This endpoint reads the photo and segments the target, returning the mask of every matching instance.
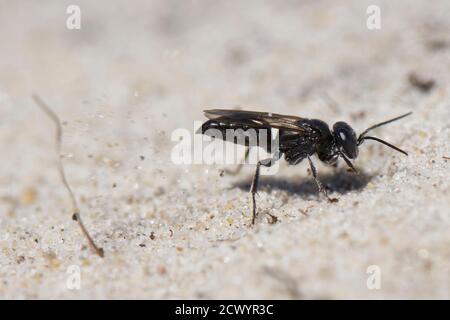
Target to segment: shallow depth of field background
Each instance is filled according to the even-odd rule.
[[[0,1],[0,153],[0,298],[328,298],[450,298],[450,185],[449,180],[450,158],[450,1],[97,1]],[[336,171],[317,162],[320,177],[339,201],[333,205],[318,196],[305,162],[291,168],[282,162],[277,176],[263,177],[257,201],[260,214],[255,228],[250,227],[250,198],[248,191],[254,167],[248,166],[236,177],[218,174],[223,166],[190,165],[178,166],[169,161],[172,148],[171,133],[178,128],[193,130],[193,121],[204,120],[201,111],[206,107],[237,107],[318,118],[328,122],[347,121],[359,132],[372,124],[413,110],[413,116],[375,131],[376,135],[408,150],[409,158],[368,140],[361,148],[355,164],[362,172],[359,177],[347,172],[342,162]],[[62,157],[70,183],[79,201],[84,222],[105,253],[103,260],[91,253],[71,216],[69,200],[57,174],[53,123],[36,107],[30,96],[37,92],[62,119],[64,131]],[[72,3],[81,6],[81,30],[66,29],[66,7]],[[381,30],[366,29],[366,8],[373,3],[381,8]],[[381,288],[370,291],[367,285],[369,265],[381,271]],[[74,267],[82,272],[80,289],[70,290],[68,280]],[[413,74],[422,81],[435,81],[429,90],[409,80]],[[278,217],[277,223],[271,225],[266,212]]]

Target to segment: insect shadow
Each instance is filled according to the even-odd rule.
[[[345,169],[340,169],[320,176],[321,180],[329,192],[336,192],[342,195],[352,191],[363,190],[376,174],[370,175],[361,170],[356,174],[349,172]],[[261,190],[268,192],[275,190],[285,191],[290,194],[304,196],[320,195],[316,184],[312,178],[304,177],[296,179],[271,176],[263,176],[260,181]],[[232,186],[247,191],[251,188],[252,179],[249,178],[235,183]]]

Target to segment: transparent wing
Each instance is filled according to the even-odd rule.
[[[300,132],[305,130],[299,126],[299,122],[304,118],[294,116],[277,114],[275,113],[262,112],[238,110],[214,109],[212,110],[205,110],[204,113],[207,118],[211,120],[216,120],[225,123],[234,124],[238,126],[242,123],[249,124],[253,124],[255,128],[266,127],[271,127],[279,129],[283,129]]]

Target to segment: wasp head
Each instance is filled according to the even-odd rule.
[[[347,123],[343,122],[336,122],[333,126],[333,134],[335,143],[340,153],[345,155],[350,159],[355,159],[358,155],[358,144],[357,137],[355,132]]]
[[[372,126],[367,129],[357,137],[354,131],[347,123],[343,122],[338,122],[334,124],[333,129],[333,136],[336,147],[340,157],[342,157],[349,167],[355,172],[357,172],[353,166],[349,159],[355,159],[358,155],[358,147],[366,140],[373,140],[383,144],[393,149],[406,155],[408,155],[406,152],[395,146],[379,138],[371,136],[367,136],[368,132],[374,129],[389,123],[396,121],[405,117],[411,114],[411,112],[401,116],[376,124]]]

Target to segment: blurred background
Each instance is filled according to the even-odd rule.
[[[0,1],[0,143],[2,164],[0,168],[0,298],[449,298],[449,160],[450,110],[448,95],[450,83],[450,1],[438,1],[176,1]],[[205,120],[201,111],[207,107],[245,108],[321,119],[331,124],[339,120],[347,121],[359,132],[372,124],[412,110],[415,116],[377,132],[379,136],[411,152],[408,159],[368,142],[356,163],[366,174],[358,178],[341,171],[333,178],[333,169],[318,165],[329,187],[341,201],[334,206],[319,200],[309,179],[305,165],[281,170],[279,179],[271,180],[276,187],[263,186],[258,205],[261,211],[277,215],[280,221],[272,226],[261,213],[257,228],[249,228],[249,200],[247,186],[254,168],[246,170],[241,177],[219,177],[219,166],[176,166],[170,160],[172,131],[180,127],[193,131],[193,120]],[[86,223],[95,238],[107,253],[103,260],[89,252],[76,224],[70,220],[70,203],[57,174],[53,124],[36,106],[30,96],[37,92],[61,118],[64,132],[62,158]],[[380,265],[383,276],[382,290],[369,290],[366,285],[368,265]],[[81,266],[82,284],[80,290],[68,290],[66,269],[72,265]],[[381,30],[367,29],[368,5],[377,5],[381,11]],[[78,5],[81,11],[81,29],[68,29],[69,5]]]

